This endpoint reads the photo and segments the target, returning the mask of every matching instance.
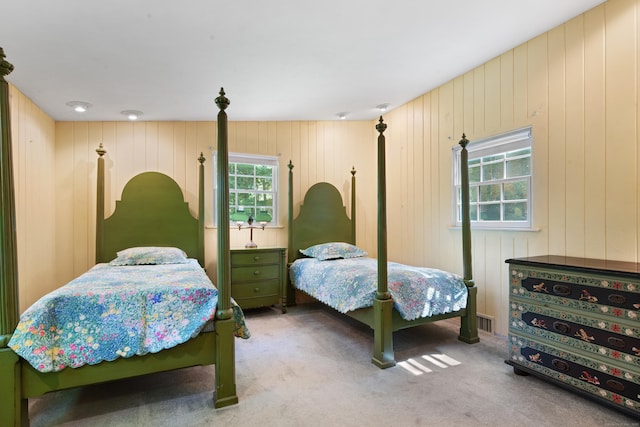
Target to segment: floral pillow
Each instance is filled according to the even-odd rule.
[[[321,261],[325,260],[354,258],[368,256],[367,252],[351,244],[343,242],[329,242],[331,243],[318,244],[305,249],[301,249],[300,252],[306,256],[315,258]]]
[[[179,248],[171,247],[133,247],[117,252],[117,257],[108,264],[115,266],[149,265],[164,264],[178,264],[187,263],[188,259],[186,253]]]

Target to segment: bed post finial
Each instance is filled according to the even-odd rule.
[[[206,159],[203,154],[203,152],[201,152],[199,157],[198,158],[199,163],[202,165],[203,165],[206,160]]]
[[[96,153],[101,157],[103,157],[107,152],[104,148],[103,143],[100,143],[98,148],[96,149]]]
[[[221,87],[219,94],[220,96],[216,97],[215,102],[219,109],[224,111],[230,104],[230,101],[225,95],[224,89]]]

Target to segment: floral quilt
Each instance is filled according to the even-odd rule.
[[[338,259],[321,261],[315,258],[302,258],[295,261],[290,268],[292,282],[294,286],[342,313],[372,306],[377,289],[377,260],[365,257],[346,259]],[[414,267],[392,262],[388,262],[388,288],[394,302],[394,306],[404,320],[410,320],[457,311],[466,307],[468,294],[467,288],[462,278],[455,274],[432,268]]]
[[[98,264],[84,274],[58,289],[44,296],[22,314],[18,325],[9,343],[10,348],[40,372],[50,372],[113,360],[117,358],[152,353],[178,345],[197,335],[209,320],[214,319],[218,297],[218,292],[196,260],[190,259],[188,263],[158,265],[112,266],[108,264]],[[241,308],[234,304],[235,336],[245,338],[250,337]]]

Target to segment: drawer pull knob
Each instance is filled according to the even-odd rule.
[[[622,295],[618,294],[611,294],[608,296],[608,300],[612,303],[619,304],[623,304],[626,302],[626,298]]]
[[[254,288],[254,292],[257,293],[261,290],[258,288]]]
[[[262,273],[258,270],[257,270],[253,272],[254,276],[257,276],[261,274]]]
[[[260,260],[260,256],[254,256],[254,261],[259,261]]]
[[[620,348],[625,348],[625,342],[623,339],[615,337],[608,337],[607,341],[608,341],[610,345]]]
[[[571,293],[571,289],[569,286],[557,284],[553,286],[553,292],[559,295],[566,296],[570,295]]]
[[[615,380],[610,379],[606,381],[607,386],[614,390],[620,392],[624,391],[624,384],[620,382]]]
[[[569,364],[563,360],[559,359],[553,359],[552,361],[552,365],[558,369],[565,372],[569,371]]]
[[[570,333],[571,329],[569,325],[565,323],[557,321],[553,323],[553,328],[557,331],[561,333],[566,334]]]

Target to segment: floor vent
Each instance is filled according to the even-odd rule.
[[[491,333],[495,332],[493,326],[495,318],[488,316],[487,315],[478,313],[477,315],[477,319],[478,329]]]

